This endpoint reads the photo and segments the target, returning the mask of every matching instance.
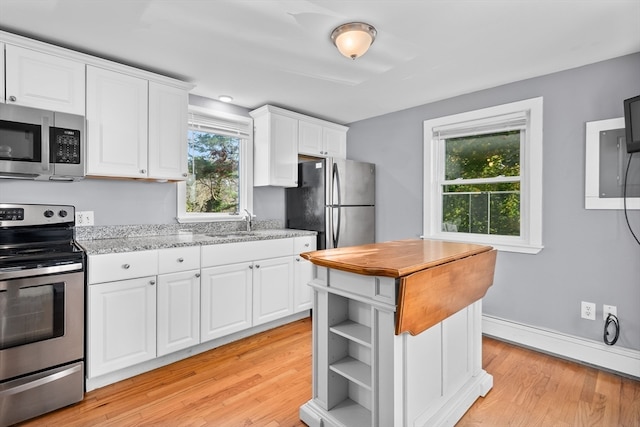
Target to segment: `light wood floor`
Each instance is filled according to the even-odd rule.
[[[136,377],[87,393],[84,401],[21,424],[25,426],[241,426],[287,427],[304,426],[298,417],[298,408],[311,397],[311,324],[310,319],[305,319],[213,350]],[[494,376],[494,387],[485,398],[480,398],[456,426],[460,427],[483,426],[603,426],[640,426],[640,382],[490,339],[483,338],[483,367]]]

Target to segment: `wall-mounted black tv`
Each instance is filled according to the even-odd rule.
[[[625,131],[627,151],[629,153],[640,152],[640,94],[638,96],[624,100]]]

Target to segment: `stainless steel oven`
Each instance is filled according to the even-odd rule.
[[[70,114],[54,112],[8,104],[0,104],[0,178],[34,179],[41,180],[62,180],[71,181],[84,177],[84,129],[85,121],[84,117]]]
[[[0,204],[0,426],[7,426],[82,400],[84,396],[84,343],[85,255],[73,239],[74,207],[67,206]]]

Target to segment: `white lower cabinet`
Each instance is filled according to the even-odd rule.
[[[224,336],[228,334],[246,329],[252,326],[252,262],[241,263],[207,268],[202,269],[201,286],[201,342],[203,342]]]
[[[122,379],[134,372],[140,372],[157,367],[157,358],[266,323],[274,321],[311,308],[311,297],[308,284],[314,272],[312,264],[293,254],[315,249],[315,236],[298,237],[212,245],[184,247],[88,256],[88,290],[87,385],[105,384],[113,378]]]
[[[288,255],[287,257],[268,259],[254,262],[253,267],[253,326],[261,324],[284,317],[293,313],[293,259]]]
[[[196,345],[200,342],[200,270],[195,270],[167,274],[158,275],[157,294],[157,355],[160,356]]]
[[[302,253],[316,250],[317,245],[316,240],[316,236],[303,236],[294,238],[294,262],[293,266],[294,270],[294,283],[293,287],[294,293],[294,312],[304,311],[312,308],[312,288],[308,285],[314,279],[314,267],[312,263],[299,256]]]
[[[118,370],[156,357],[156,275],[133,279],[102,283],[89,286],[88,293],[89,314],[88,319],[88,377],[94,377]]]

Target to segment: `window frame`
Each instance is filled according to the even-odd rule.
[[[177,183],[177,222],[182,223],[209,222],[224,221],[245,221],[247,215],[246,211],[253,213],[253,119],[249,117],[198,106],[189,105],[188,112],[206,116],[231,124],[236,123],[240,130],[240,127],[248,129],[248,137],[241,139],[239,174],[240,185],[239,212],[234,214],[226,213],[212,213],[190,212],[186,212],[186,181],[181,181]]]
[[[425,238],[490,245],[502,251],[536,254],[543,249],[542,238],[542,199],[543,97],[529,99],[437,118],[424,121],[424,179],[423,234]],[[485,130],[477,133],[487,133],[486,129],[492,127],[499,133],[502,122],[508,121],[508,117],[523,113],[526,117],[525,132],[520,151],[520,236],[508,236],[442,231],[442,191],[444,180],[444,140],[434,136],[434,129],[444,128],[453,129],[466,129],[472,123]]]

